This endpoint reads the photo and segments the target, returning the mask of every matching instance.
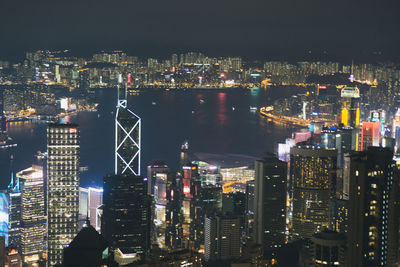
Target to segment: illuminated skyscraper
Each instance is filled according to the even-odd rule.
[[[47,225],[48,235],[48,261],[50,265],[58,264],[62,263],[63,248],[72,241],[77,233],[78,229],[79,193],[79,152],[80,148],[79,141],[79,127],[75,124],[49,124],[47,131],[47,144],[48,158],[47,162],[48,180],[48,213]]]
[[[168,166],[162,161],[154,161],[151,165],[147,166],[147,167],[148,189],[147,190],[149,195],[154,195],[154,192],[156,187],[155,186],[157,182],[157,177],[164,177],[164,174],[168,174],[169,170]]]
[[[181,181],[180,176],[172,175],[168,176],[167,190],[166,221],[165,241],[165,245],[170,249],[174,249],[181,248],[183,244],[183,231],[182,224],[183,226],[182,205],[182,198],[183,194],[181,188],[182,184]]]
[[[164,247],[165,243],[166,215],[167,197],[168,182],[169,170],[168,166],[163,162],[153,162],[153,164],[148,167],[148,193],[151,197],[153,201],[154,210],[153,215],[153,224],[152,239],[153,243],[157,243],[161,248]]]
[[[90,223],[96,230],[96,231],[100,231],[101,219],[99,208],[103,202],[103,189],[98,187],[91,187],[85,188],[79,187],[79,206],[80,228],[82,224],[81,222],[85,220],[85,225],[88,218]]]
[[[240,218],[235,216],[210,216],[205,218],[205,243],[205,261],[219,260],[228,260],[238,258],[240,257],[240,239],[241,235],[240,224]]]
[[[342,89],[341,93],[342,101],[341,118],[341,122],[342,122],[344,126],[357,127],[359,126],[360,118],[360,108],[359,110],[360,94],[359,89],[356,87],[346,87]]]
[[[187,164],[182,167],[181,193],[182,197],[182,206],[183,226],[183,235],[186,241],[193,240],[193,236],[194,234],[192,230],[193,224],[193,220],[196,216],[195,214],[197,210],[198,205],[193,206],[193,200],[196,188],[198,184],[194,181],[199,181],[198,166],[194,164]]]
[[[394,119],[393,117],[392,128],[392,137],[396,139],[396,140],[400,138],[399,137],[397,133],[398,133],[398,129],[400,128],[400,109],[398,109],[396,113]],[[397,144],[398,147],[398,142],[396,142]]]
[[[335,184],[337,157],[337,151],[333,149],[322,149],[302,147],[294,147],[291,149],[290,170],[290,174],[292,206],[292,230],[293,238],[310,238],[316,232],[321,230],[325,227],[329,228],[329,208],[331,199]]]
[[[33,166],[29,168],[21,171],[16,174],[16,175],[20,183],[21,201],[21,226],[20,230],[21,236],[21,252],[24,263],[34,263],[39,261],[44,251],[44,237],[45,231],[44,196],[43,169],[38,166]]]
[[[122,260],[126,257],[140,258],[135,255],[145,255],[150,247],[150,233],[151,203],[150,198],[147,193],[147,180],[140,176],[140,118],[127,108],[126,91],[126,86],[123,86],[123,80],[122,75],[119,75],[118,84],[118,100],[115,124],[115,174],[109,174],[104,177],[103,182],[103,214],[101,220],[101,232],[110,244],[114,254]]]
[[[368,122],[370,121],[364,121],[362,124],[361,134],[361,138],[360,147],[361,151],[368,150],[366,149],[370,146],[379,146],[380,140],[380,122],[378,121],[374,121]]]
[[[9,235],[8,244],[9,246],[20,250],[20,238],[21,216],[21,199],[20,184],[17,177],[14,181],[14,174],[12,169],[13,161],[13,156],[11,156],[10,165],[10,171],[11,181],[7,188],[8,202],[9,206],[8,207],[8,237]]]
[[[347,255],[346,260],[347,266],[361,267],[362,266],[388,266],[388,256],[389,244],[388,240],[393,236],[398,236],[394,233],[390,233],[389,229],[396,229],[389,226],[389,209],[390,203],[394,200],[390,195],[391,188],[393,183],[395,165],[392,159],[394,154],[389,148],[369,147],[367,151],[359,152],[352,152],[346,155],[346,164],[349,171],[349,213],[347,239]]]
[[[9,237],[8,243],[10,247],[17,248],[15,249],[20,250],[21,238],[21,202],[21,193],[19,189],[19,182],[17,181],[16,185],[12,187],[12,191],[9,191],[8,195],[9,197],[9,223],[8,225],[9,229],[8,233]]]
[[[273,157],[255,161],[255,169],[256,173],[255,178],[255,201],[254,205],[255,209],[254,218],[254,236],[253,240],[258,244],[263,245],[265,251],[282,246],[285,242],[286,218],[287,176],[287,163],[279,160]]]
[[[150,240],[150,203],[149,198],[146,192],[147,183],[142,177],[134,176],[130,174],[124,174],[114,175],[110,174],[105,176],[103,182],[103,213],[101,227],[101,233],[110,243],[112,250],[118,249],[124,254],[130,254],[135,253],[142,254],[146,253],[149,248]]]
[[[141,137],[141,119],[127,107],[126,87],[123,86],[122,75],[119,75],[118,94],[118,101],[115,122],[115,132],[116,136],[115,141],[115,174],[129,174],[139,176],[140,174],[140,156],[141,151],[140,147]]]

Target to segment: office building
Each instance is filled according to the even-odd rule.
[[[183,266],[202,267],[202,258],[203,254],[197,252],[192,250],[179,248],[181,249],[165,250],[157,248],[151,250],[150,254],[146,262],[150,266]]]
[[[342,106],[341,111],[341,123],[345,126],[347,126],[355,128],[359,126],[360,120],[360,110],[359,106],[360,100],[360,92],[358,88],[356,87],[344,87],[341,91]]]
[[[193,227],[194,227],[192,220],[197,217],[197,211],[199,211],[200,205],[198,202],[196,206],[193,206],[193,200],[196,189],[200,185],[200,180],[197,169],[198,169],[198,166],[194,164],[187,164],[184,166],[182,166],[181,184],[180,188],[181,190],[182,211],[183,221],[183,237],[185,242],[187,242],[194,239]],[[196,201],[199,202],[199,199]]]
[[[48,261],[50,265],[61,264],[62,262],[63,248],[72,241],[77,233],[78,229],[79,195],[79,152],[80,148],[79,139],[79,127],[75,124],[49,124],[47,131],[47,148],[48,156],[47,165],[48,179],[47,183],[48,197],[47,217],[48,249]]]
[[[205,221],[205,230],[204,228],[205,236],[204,240],[205,248],[204,250],[205,254],[205,261],[220,260],[227,260],[236,259],[240,257],[240,239],[241,235],[240,226],[240,219],[236,216],[231,216],[225,215],[223,216],[212,216],[210,217],[206,216]]]
[[[320,267],[327,266],[345,266],[345,248],[346,242],[345,235],[332,231],[326,230],[321,231],[323,232],[315,233],[311,239],[312,243],[311,248],[312,261],[312,266],[316,266]]]
[[[101,219],[99,207],[103,204],[103,189],[100,187],[91,187],[85,188],[79,187],[79,219],[80,223],[79,226],[86,224],[87,219],[89,219],[90,223],[96,230],[96,231],[100,231],[101,225]],[[80,222],[84,222],[83,224]]]
[[[4,237],[4,241],[6,246],[8,245],[8,241],[9,235],[8,236],[9,231],[8,227],[9,221],[9,199],[8,195],[6,191],[2,192],[0,192],[0,237]]]
[[[361,135],[360,144],[360,150],[363,151],[368,149],[368,147],[373,146],[379,146],[380,144],[380,122],[378,121],[365,121],[363,122],[362,123]]]
[[[250,237],[251,236],[253,235],[254,227],[255,201],[255,180],[251,180],[246,183],[246,191],[245,212],[245,228],[246,236]]]
[[[182,181],[180,175],[172,175],[172,174],[168,176],[167,191],[166,220],[165,243],[166,247],[173,250],[182,248],[184,244],[183,235],[183,224],[184,220],[182,210],[182,198],[183,194],[182,189]]]
[[[153,227],[152,231],[153,235],[153,243],[157,243],[162,249],[165,245],[166,218],[167,206],[167,197],[169,169],[167,168],[159,172],[152,171],[153,176],[151,177],[153,182],[152,190],[149,190],[154,192],[151,196],[153,203],[154,207],[152,217],[153,215]],[[152,180],[148,178],[148,183]]]
[[[388,266],[388,240],[394,233],[389,232],[389,208],[390,202],[394,200],[390,195],[391,187],[393,183],[394,170],[393,153],[389,148],[369,147],[368,150],[361,152],[353,152],[346,154],[346,164],[348,164],[349,176],[345,179],[349,179],[349,211],[347,241],[347,253],[346,262],[347,266]]]
[[[141,152],[140,148],[141,138],[141,119],[127,107],[127,95],[125,86],[123,84],[123,80],[122,75],[119,75],[118,82],[118,101],[115,122],[115,174],[128,174],[136,176],[140,176],[140,158]]]
[[[280,247],[285,244],[286,218],[287,181],[287,163],[271,156],[255,162],[255,175],[254,220],[253,240],[258,244],[262,244],[264,247],[264,251]]]
[[[329,227],[329,212],[330,202],[335,193],[336,179],[337,150],[332,149],[326,149],[303,147],[294,147],[291,149],[290,170],[291,196],[292,208],[292,236],[294,239],[303,238],[310,238],[316,232]]]
[[[148,194],[153,196],[154,194],[155,186],[157,179],[158,175],[160,177],[165,177],[165,175],[169,173],[169,169],[165,162],[163,161],[153,161],[152,165],[147,166],[148,189]]]
[[[20,184],[21,209],[20,234],[20,246],[22,258],[24,262],[30,264],[38,262],[42,256],[45,246],[45,242],[44,238],[45,234],[45,220],[46,222],[44,211],[45,206],[44,203],[43,169],[38,166],[33,166],[17,173],[16,176]]]
[[[23,262],[20,254],[17,249],[11,248],[6,248],[5,255],[5,266],[8,267],[21,267],[23,266]]]
[[[147,192],[147,184],[144,178],[127,174],[122,174],[114,175],[110,174],[105,176],[103,180],[103,211],[101,227],[101,233],[110,244],[112,250],[120,250],[122,254],[145,254],[150,247],[150,201]]]
[[[14,175],[11,170],[11,181],[7,189],[8,201],[9,205],[8,216],[8,246],[14,248],[20,251],[21,237],[20,226],[21,228],[21,199],[20,184],[17,177],[14,182]],[[12,160],[11,163],[12,165]]]

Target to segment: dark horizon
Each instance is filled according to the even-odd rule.
[[[221,1],[215,2],[206,0],[200,3],[190,3],[179,0],[165,1],[129,1],[87,0],[83,1],[73,0],[64,3],[45,0],[39,2],[21,1],[3,1],[0,6],[3,13],[0,19],[0,35],[3,40],[0,44],[0,60],[18,61],[24,58],[25,52],[41,49],[71,49],[76,56],[89,56],[96,51],[114,49],[124,50],[129,54],[143,58],[147,57],[166,58],[171,54],[193,51],[212,56],[240,56],[248,60],[287,60],[291,61],[310,60],[349,62],[353,60],[362,62],[391,61],[400,61],[400,37],[398,30],[400,18],[397,14],[400,4],[396,1],[387,2],[365,1],[359,4],[342,0],[331,2],[308,0],[299,2],[291,0],[277,1]]]

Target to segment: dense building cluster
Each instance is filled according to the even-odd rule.
[[[95,54],[89,58],[81,58],[71,55],[70,51],[44,51],[27,52],[25,59],[22,63],[12,63],[5,61],[0,61],[0,84],[36,84],[59,85],[86,90],[92,88],[117,86],[118,80],[118,74],[122,72],[131,74],[128,82],[132,85],[147,88],[151,87],[162,88],[188,88],[192,87],[205,88],[250,87],[265,85],[269,83],[289,85],[310,83],[310,77],[324,75],[328,79],[334,73],[352,73],[355,80],[365,83],[372,84],[383,83],[393,90],[397,90],[399,86],[400,71],[397,65],[391,63],[379,64],[354,64],[348,65],[337,62],[315,62],[301,61],[296,63],[276,61],[266,61],[265,63],[246,61],[239,57],[210,57],[198,52],[190,52],[182,54],[172,54],[168,59],[142,58],[128,55],[122,51],[105,51]]]
[[[3,194],[7,200],[7,229],[0,228],[0,259],[7,266],[131,266],[395,266],[400,264],[399,242],[400,180],[398,149],[400,145],[400,112],[395,109],[395,101],[385,108],[374,104],[376,80],[397,84],[398,72],[382,75],[379,66],[342,66],[337,63],[296,63],[266,62],[263,70],[246,69],[240,58],[213,59],[196,52],[173,56],[168,60],[149,59],[144,63],[119,51],[95,54],[91,61],[61,56],[62,52],[39,51],[27,54],[26,64],[10,67],[26,76],[24,80],[12,82],[43,82],[67,84],[88,90],[93,86],[118,86],[118,100],[115,115],[115,139],[104,141],[115,144],[114,173],[104,174],[102,188],[80,188],[79,174],[80,150],[80,129],[77,124],[48,124],[46,159],[11,176],[11,182]],[[340,67],[354,75],[348,84],[336,84],[336,79],[304,87],[307,93],[279,100],[274,106],[261,109],[261,114],[273,122],[307,126],[279,145],[277,154],[267,154],[261,159],[236,155],[220,155],[201,153],[190,155],[188,142],[182,145],[179,169],[171,170],[165,161],[158,160],[148,166],[146,175],[141,172],[141,118],[127,107],[127,91],[134,85],[154,85],[161,76],[168,87],[174,78],[182,86],[194,86],[196,78],[207,84],[212,80],[206,73],[213,73],[219,83],[234,74],[245,83],[249,72],[250,81],[286,83],[304,83],[312,75],[325,76],[340,72]],[[45,101],[52,95],[28,92],[30,100]],[[8,107],[13,105],[8,88],[3,95],[3,105]],[[296,76],[298,80],[278,80]],[[38,71],[32,77],[31,66]],[[7,71],[11,68],[1,61]],[[353,78],[364,82],[354,82]]]

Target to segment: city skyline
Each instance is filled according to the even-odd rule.
[[[399,2],[377,1],[265,0],[185,1],[72,0],[67,2],[17,0],[0,2],[0,37],[0,250],[0,265],[8,267],[144,266],[243,267],[273,266],[278,267],[325,267],[400,266],[400,67]]]

